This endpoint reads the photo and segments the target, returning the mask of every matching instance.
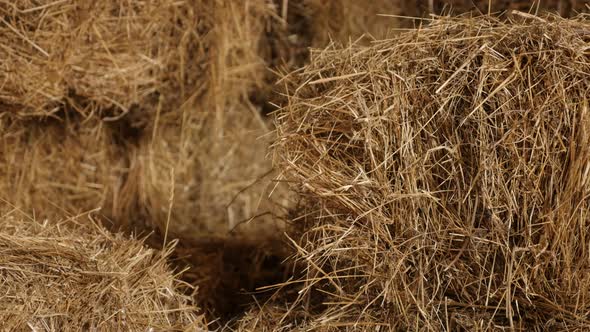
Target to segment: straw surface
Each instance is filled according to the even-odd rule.
[[[83,330],[102,331],[145,331],[149,330],[184,331],[205,331],[206,327],[196,308],[192,305],[187,286],[178,280],[166,261],[172,250],[172,246],[167,247],[164,252],[146,248],[141,240],[126,238],[120,234],[112,234],[84,216],[58,223],[46,221],[42,223],[21,217],[17,212],[0,217],[0,275],[2,295],[0,299],[0,317],[3,329],[27,331],[79,331]]]
[[[159,44],[166,45],[170,24],[174,19],[175,1],[168,0],[132,3],[118,0],[102,1],[41,1],[19,0],[15,1],[0,1],[0,11],[3,17],[0,21],[0,56],[3,60],[0,72],[0,79],[3,83],[0,92],[0,102],[8,112],[22,116],[44,116],[55,115],[66,105],[76,112],[88,115],[96,112],[106,117],[118,116],[146,101],[159,85],[158,73],[166,61],[169,50],[164,47],[163,53]]]
[[[444,14],[462,14],[470,11],[476,14],[492,14],[501,15],[512,10],[527,12],[539,15],[548,12],[566,17],[570,17],[575,16],[579,13],[588,12],[588,2],[584,0],[538,0],[534,1],[526,0],[512,0],[510,1],[502,0],[419,0],[417,1],[408,1],[404,3],[404,11],[406,15],[414,17],[421,16],[425,17],[431,14],[439,15]]]
[[[79,123],[75,120],[59,121],[50,121],[42,123],[0,120],[0,179],[0,198],[41,219],[56,216],[72,215],[93,210],[97,213],[117,221],[120,227],[131,222],[131,214],[135,206],[136,194],[128,182],[128,162],[122,148],[113,143],[115,135],[112,128],[105,123],[94,121]]]
[[[310,328],[321,330],[356,330],[380,327],[384,330],[548,330],[582,330],[590,328],[588,291],[590,260],[588,220],[590,216],[590,158],[588,146],[590,127],[588,92],[590,87],[589,24],[584,19],[570,20],[514,12],[507,22],[491,18],[439,18],[422,29],[364,47],[315,51],[310,65],[284,78],[289,87],[289,104],[278,113],[275,158],[285,177],[305,198],[307,206],[295,220],[302,232],[293,242],[298,252],[296,258],[307,270],[299,296],[276,324],[288,324],[292,312],[303,306],[308,312],[303,318]]]
[[[267,100],[261,97],[259,106],[253,95],[258,91],[263,91],[269,86],[266,56],[266,31],[280,22],[273,14],[273,8],[265,1],[227,1],[216,2],[208,7],[215,23],[205,32],[208,48],[205,79],[195,76],[195,72],[186,72],[192,78],[207,83],[197,88],[196,93],[179,94],[177,102],[159,104],[161,114],[148,120],[132,159],[132,177],[138,184],[139,201],[151,223],[163,232],[167,230],[174,234],[186,237],[187,232],[197,237],[210,235],[223,236],[241,224],[251,220],[254,228],[260,230],[259,223],[272,227],[262,233],[274,233],[278,230],[270,215],[278,208],[267,198],[271,191],[270,174],[272,168],[266,156],[271,137],[267,135],[271,130],[259,110]]]

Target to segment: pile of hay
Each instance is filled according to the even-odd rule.
[[[215,23],[207,31],[208,51],[205,55],[207,65],[207,76],[200,79],[205,83],[193,92],[178,96],[179,103],[169,103],[161,102],[158,106],[158,116],[149,119],[131,159],[132,176],[138,184],[139,201],[152,225],[164,232],[168,230],[171,234],[187,236],[225,235],[239,223],[268,211],[267,189],[270,181],[268,174],[271,168],[270,162],[265,158],[269,144],[269,137],[264,137],[270,130],[258,109],[251,101],[250,96],[268,85],[266,63],[262,55],[266,30],[273,20],[271,8],[266,1],[218,1],[208,7]],[[251,186],[266,179],[266,185]]]
[[[204,59],[208,45],[207,28],[210,24],[206,17],[208,5],[201,1],[160,1],[134,4],[117,1],[90,2],[86,1],[60,1],[41,4],[29,1],[0,2],[0,11],[5,14],[1,22],[0,55],[4,60],[0,68],[2,87],[0,94],[0,124],[3,132],[0,150],[0,163],[6,165],[0,173],[6,180],[0,187],[0,196],[26,210],[47,217],[58,209],[58,215],[71,214],[97,209],[116,224],[125,226],[146,219],[136,204],[139,199],[137,180],[129,176],[132,158],[147,125],[164,112],[181,113],[180,106],[191,98],[195,99],[207,84],[208,65]]]
[[[272,127],[261,113],[273,110],[275,69],[299,67],[306,59],[308,45],[326,46],[331,36],[345,40],[347,36],[384,30],[370,18],[395,8],[383,1],[363,7],[339,2],[253,0],[249,1],[163,0],[146,3],[67,1],[41,3],[21,0],[15,2],[0,1],[1,22],[0,55],[4,60],[1,66],[0,118],[51,117],[67,122],[61,131],[53,125],[29,122],[4,126],[7,137],[17,137],[30,126],[42,133],[46,153],[40,155],[46,175],[56,179],[51,186],[81,191],[73,202],[70,195],[51,195],[47,192],[11,200],[7,192],[0,195],[27,210],[51,211],[36,204],[36,195],[74,213],[100,207],[117,224],[145,222],[161,231],[172,226],[177,234],[191,229],[200,232],[226,233],[237,225],[254,218],[267,219],[273,214],[281,214],[286,201],[281,193],[274,203],[267,198],[270,193],[279,193],[270,180],[271,165],[266,157]],[[79,180],[62,179],[66,173],[55,174],[51,170],[64,169],[76,164],[62,161],[88,158],[59,142],[65,138],[87,135],[69,127],[84,127],[91,137],[102,136],[103,127],[111,128],[97,147],[83,143],[79,145],[92,151],[93,167],[115,166],[92,180],[93,192],[83,183],[81,188],[73,188]],[[12,140],[2,152],[7,162],[21,158],[23,146]],[[35,191],[45,184],[20,181],[19,191]],[[337,13],[343,23],[334,24],[333,13]],[[134,210],[135,216],[127,216],[127,210]]]
[[[274,219],[272,210],[281,213],[280,202],[287,197],[279,198],[280,190],[273,193],[273,200],[268,199],[274,188],[271,182],[272,167],[266,156],[270,137],[263,137],[270,131],[256,110],[240,109],[241,113],[220,115],[222,123],[216,126],[214,118],[200,119],[189,116],[188,121],[166,123],[162,120],[153,136],[142,141],[132,165],[131,177],[138,183],[138,199],[152,225],[163,232],[167,230],[175,236],[224,236],[240,225],[250,224],[256,228],[259,223],[268,221],[269,233],[280,234],[281,226],[269,219]]]
[[[277,220],[291,203],[284,189],[272,182],[272,166],[267,154],[272,137],[273,126],[263,114],[272,111],[280,96],[276,95],[278,88],[274,86],[276,71],[295,68],[307,61],[307,47],[314,45],[325,47],[333,36],[345,43],[349,35],[357,38],[366,33],[373,33],[383,37],[385,29],[369,18],[377,18],[378,13],[395,9],[384,0],[368,6],[349,5],[334,1],[325,4],[315,1],[270,1],[266,0],[246,1],[225,0],[215,2],[207,7],[211,18],[201,38],[207,46],[201,57],[207,66],[205,83],[195,93],[179,96],[180,103],[159,102],[157,115],[150,118],[132,158],[132,176],[139,184],[140,206],[144,207],[146,218],[157,228],[175,235],[192,234],[213,234],[221,237],[238,227],[243,232],[265,237],[274,237],[282,233],[283,223]],[[336,20],[331,16],[335,13],[346,19]],[[391,18],[380,18],[382,23]],[[357,14],[363,12],[362,21]]]
[[[0,246],[2,253],[0,260],[0,277],[3,295],[0,301],[0,317],[4,329],[11,330],[55,331],[86,330],[113,331],[117,330],[136,331],[158,330],[175,331],[204,331],[206,326],[196,307],[191,304],[190,287],[178,280],[169,267],[167,259],[174,247],[169,246],[162,252],[146,248],[142,241],[110,233],[84,216],[57,223],[46,221],[42,223],[22,217],[17,212],[0,217]]]
[[[158,88],[160,69],[165,65],[169,50],[162,51],[170,37],[171,24],[175,22],[175,12],[182,4],[169,0],[134,3],[115,1],[43,1],[17,0],[19,1],[0,1],[0,36],[0,56],[3,60],[0,70],[0,80],[4,83],[0,97],[0,104],[10,112],[22,116],[48,116],[58,112],[66,105],[85,115],[100,113],[105,116],[118,116],[129,111],[133,107],[145,102]]]
[[[277,115],[277,138],[274,157],[286,180],[302,194],[306,205],[293,220],[301,231],[293,236],[297,261],[306,269],[294,301],[288,305],[280,298],[252,312],[242,323],[246,329],[269,330],[299,326],[321,331],[369,329],[394,330],[487,330],[491,329],[540,330],[589,329],[590,233],[587,223],[590,217],[590,119],[588,93],[590,86],[590,24],[582,18],[571,20],[517,13],[507,21],[491,18],[443,18],[432,21],[430,25],[366,47],[332,48],[312,53],[312,64],[283,78],[290,90],[289,102]]]
[[[92,210],[111,219],[120,221],[121,225],[132,221],[131,215],[135,207],[135,188],[128,181],[128,162],[122,148],[113,143],[112,130],[103,122],[90,120],[83,123],[68,120],[63,122],[49,121],[44,123],[0,120],[0,179],[0,198],[22,208],[41,219],[65,215],[69,216]]]

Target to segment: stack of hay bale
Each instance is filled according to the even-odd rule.
[[[590,55],[588,51],[590,24],[582,18],[571,20],[517,13],[507,21],[490,18],[441,18],[420,29],[364,47],[332,48],[313,53],[310,65],[282,79],[289,84],[289,102],[277,115],[276,161],[284,177],[301,195],[304,207],[292,219],[299,231],[292,235],[297,261],[304,272],[298,289],[279,292],[274,300],[252,310],[241,322],[241,331],[289,330],[295,328],[323,331],[396,330],[585,330],[590,328],[588,291],[590,262],[588,221],[590,217],[590,120],[588,92],[590,88]]]
[[[166,238],[183,237],[191,244],[202,238],[223,238],[236,228],[255,243],[266,237],[275,238],[281,234],[283,226],[274,215],[283,213],[290,200],[270,183],[272,167],[266,157],[272,126],[259,111],[271,108],[274,74],[270,69],[291,68],[303,64],[309,44],[324,46],[331,36],[345,40],[350,35],[364,33],[364,26],[369,24],[376,34],[386,29],[367,19],[384,8],[385,1],[362,8],[367,13],[353,23],[319,28],[335,11],[343,18],[351,7],[338,1],[327,5],[313,1],[158,0],[150,2],[90,1],[41,2],[20,0],[0,3],[1,18],[0,111],[0,198],[10,203],[2,205],[1,212],[20,209],[40,221],[47,219],[55,221],[89,212],[112,229],[147,233],[154,230]],[[268,200],[271,191],[276,198]]]
[[[113,229],[134,227],[143,217],[136,214],[138,189],[130,176],[131,164],[130,152],[140,132],[141,121],[157,116],[153,101],[162,90],[180,84],[178,77],[168,77],[169,70],[183,61],[189,46],[178,42],[191,28],[177,22],[195,22],[190,5],[171,1],[140,3],[69,1],[39,3],[24,0],[0,3],[1,56],[0,74],[2,85],[0,93],[0,174],[1,222],[0,233],[3,256],[1,277],[7,294],[0,303],[7,329],[58,330],[102,329],[113,330],[123,329],[134,330],[159,329],[168,330],[205,329],[206,325],[193,303],[192,297],[167,262],[173,248],[166,244],[162,252],[146,248],[143,241],[112,234],[85,217],[74,217],[89,212],[114,223]],[[194,36],[186,36],[191,47],[203,42]],[[13,210],[26,211],[17,217]]]
[[[219,289],[230,295],[241,291],[243,274],[230,272],[227,283],[220,276],[239,263],[227,262],[228,252],[242,252],[250,279],[276,268],[260,251],[271,251],[273,260],[284,253],[274,245],[286,227],[281,219],[293,208],[293,194],[270,180],[276,175],[266,151],[276,135],[265,114],[276,109],[276,104],[288,103],[288,110],[322,101],[316,89],[338,82],[320,68],[334,56],[333,71],[343,71],[344,80],[366,79],[354,65],[363,52],[386,54],[394,43],[380,42],[367,49],[352,48],[345,52],[330,51],[314,58],[314,62],[294,83],[291,75],[276,85],[277,72],[301,68],[308,60],[308,46],[324,47],[332,42],[365,45],[373,38],[385,38],[389,28],[413,22],[376,14],[420,16],[443,9],[442,2],[416,3],[382,0],[364,4],[351,0],[318,1],[314,0],[283,1],[275,0],[159,0],[147,2],[95,1],[0,1],[0,131],[0,195],[2,216],[19,208],[38,221],[58,221],[89,212],[112,229],[144,233],[154,231],[165,240],[180,238],[183,245],[175,256],[193,255],[192,268],[183,278],[203,287],[199,301],[214,302]],[[308,227],[318,222],[311,216],[330,216],[336,223],[332,226],[301,230],[308,238],[297,245],[315,259],[331,255],[315,255],[311,239],[320,232],[339,234],[342,220],[379,219],[378,212],[392,208],[380,204],[372,189],[361,189],[373,204],[347,210],[327,199],[332,196],[347,197],[346,207],[351,208],[358,204],[346,193],[359,188],[343,180],[340,188],[322,188],[324,172],[301,183],[305,197],[311,196],[310,214],[305,218]],[[279,122],[278,141],[284,152],[283,171],[304,162],[290,143],[294,124],[321,129],[317,139],[333,142],[332,134],[362,124],[371,125],[374,119],[349,106],[335,113],[350,110],[360,123],[332,123],[328,112],[315,119],[284,115]],[[390,181],[391,173],[362,171],[374,160],[348,160],[340,164],[328,158],[332,152],[343,157],[359,149],[360,136],[353,134],[350,142],[324,150],[314,171],[340,167],[343,176],[363,182]],[[356,260],[314,260],[308,274],[366,272]],[[422,49],[424,61],[414,60],[412,67],[403,69],[405,58],[398,56],[400,65],[389,71],[425,80],[419,69],[440,54],[426,46]],[[106,232],[73,225],[66,238],[105,236],[104,248],[117,237]],[[406,151],[408,147],[388,137],[386,148],[381,157]],[[464,237],[436,247],[443,252],[459,243],[465,247],[457,257],[459,264],[470,243]],[[477,95],[479,101],[498,96],[484,81]],[[377,289],[384,279],[360,277],[360,286],[368,279],[367,294]],[[452,204],[449,211],[461,216],[478,210],[483,201],[457,212]],[[436,102],[416,97],[410,102],[429,110]],[[362,101],[362,92],[338,96],[330,107],[353,96]],[[361,250],[342,251],[362,258],[365,265],[370,255]],[[347,307],[343,313],[356,315],[363,300]],[[307,86],[294,90],[305,78],[316,82],[310,91]],[[448,149],[436,147],[428,158],[438,158]],[[462,10],[474,9],[455,1],[443,1]],[[464,42],[486,40],[466,33]],[[540,4],[544,8],[565,11],[549,2]],[[31,238],[43,238],[36,223]],[[467,103],[451,94],[449,104]],[[424,214],[433,213],[434,206],[420,206]],[[182,322],[199,321],[199,317],[188,314]],[[452,79],[457,79],[468,71],[464,66]],[[444,161],[436,167],[445,169],[454,160]],[[182,308],[187,298],[173,296]],[[7,223],[22,223],[21,218],[7,218]],[[139,242],[131,239],[128,245],[139,250]],[[465,46],[451,39],[451,49]],[[572,1],[568,11],[582,6]],[[446,68],[447,58],[440,58],[441,68]],[[381,165],[390,171],[401,165]],[[312,325],[318,321],[307,317],[303,321]],[[29,319],[32,325],[51,323]],[[324,270],[327,261],[334,264],[333,269]],[[452,166],[462,170],[475,165]],[[410,163],[404,170],[417,170]],[[436,123],[434,117],[423,129]],[[14,236],[6,229],[0,235]],[[297,304],[310,293],[303,292]],[[13,326],[23,326],[26,317]],[[375,92],[374,103],[382,96]],[[386,128],[370,127],[385,133]],[[479,61],[479,54],[468,61]],[[281,310],[262,313],[275,315]],[[258,285],[252,279],[245,284]],[[428,64],[427,72],[436,65]],[[331,315],[330,307],[323,314]]]
[[[286,8],[268,1],[160,1],[137,4],[125,4],[113,1],[99,3],[66,1],[37,6],[28,0],[2,4],[6,14],[1,26],[3,37],[0,103],[0,120],[3,128],[1,162],[5,165],[3,177],[10,180],[2,184],[1,196],[26,209],[43,215],[81,212],[101,208],[100,213],[122,226],[147,221],[150,226],[162,229],[167,225],[180,235],[189,231],[224,232],[259,212],[264,189],[250,186],[271,169],[264,159],[270,138],[264,136],[271,130],[257,108],[268,106],[268,91],[274,77],[267,66],[294,66],[311,42],[311,33],[288,19],[303,20],[321,4],[293,2]],[[352,28],[334,27],[334,34],[349,35]],[[323,29],[322,42],[331,34]],[[265,98],[260,98],[259,91],[266,92]]]
[[[269,15],[264,2],[242,8],[237,2],[163,1],[135,4],[112,1],[98,3],[66,1],[37,6],[26,0],[1,5],[6,15],[1,25],[3,37],[2,91],[0,95],[2,135],[1,156],[3,181],[0,192],[3,198],[41,217],[55,215],[71,215],[100,208],[99,213],[121,226],[164,228],[170,217],[169,226],[179,233],[212,216],[226,216],[225,206],[236,193],[259,175],[260,169],[250,171],[228,189],[227,169],[234,172],[239,162],[248,162],[255,168],[263,168],[249,158],[264,158],[264,143],[257,144],[257,137],[266,132],[265,124],[244,106],[243,98],[262,82],[264,63],[250,44],[260,45],[265,26],[259,15]],[[235,219],[252,214],[253,198],[242,201],[236,203]],[[233,153],[237,142],[249,142],[249,150]],[[242,20],[235,22],[227,16],[228,11],[242,16]],[[217,24],[214,29],[212,22],[219,19],[227,24]],[[251,27],[257,31],[238,30],[243,26]],[[238,162],[230,158],[246,159]]]

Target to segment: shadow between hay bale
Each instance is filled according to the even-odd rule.
[[[3,328],[10,330],[61,331],[68,330],[87,330],[108,331],[119,330],[138,331],[155,330],[178,331],[205,331],[207,327],[197,308],[192,303],[188,286],[179,280],[166,262],[174,247],[169,245],[162,252],[147,248],[141,240],[127,238],[120,234],[112,234],[98,225],[87,215],[59,222],[47,221],[40,223],[18,213],[14,212],[0,217],[0,246],[2,253],[0,260],[0,275],[3,295],[0,301],[0,316]]]
[[[275,326],[292,323],[290,315],[312,300],[311,291],[323,292],[325,309],[309,313],[298,323],[319,330],[353,330],[379,327],[383,330],[413,329],[433,331],[463,329],[472,330],[508,329],[512,330],[589,329],[588,311],[589,259],[590,173],[588,96],[590,65],[588,50],[590,26],[584,19],[568,20],[552,16],[540,17],[516,12],[507,23],[494,18],[441,18],[418,30],[365,47],[333,48],[312,53],[312,64],[284,78],[289,84],[289,104],[278,113],[275,159],[287,181],[303,194],[308,207],[297,220],[304,234],[293,239],[298,252],[296,259],[307,266],[300,297],[289,306]],[[273,316],[271,303],[258,314]]]
[[[252,237],[237,236],[230,238],[215,238],[211,237],[198,239],[190,238],[181,239],[172,257],[177,264],[188,266],[188,270],[183,275],[183,280],[199,288],[199,296],[195,298],[198,305],[211,320],[210,328],[226,326],[242,315],[249,308],[252,303],[264,303],[276,293],[273,288],[268,286],[285,282],[292,273],[293,265],[284,262],[288,253],[284,244],[275,239],[256,239]]]

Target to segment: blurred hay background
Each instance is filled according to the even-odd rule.
[[[289,104],[278,113],[275,157],[286,177],[304,197],[307,206],[295,220],[302,232],[293,239],[297,253],[294,259],[302,264],[306,273],[301,290],[292,305],[276,312],[276,304],[246,318],[245,326],[256,322],[263,331],[271,326],[300,326],[326,331],[366,329],[469,330],[510,329],[529,331],[587,329],[588,294],[588,220],[590,211],[588,95],[590,64],[587,44],[590,28],[586,20],[566,20],[554,16],[540,17],[517,13],[507,23],[493,18],[441,18],[418,30],[365,47],[321,50],[313,54],[311,64],[283,79],[291,83]]]
[[[537,0],[535,1],[525,0],[423,0],[419,0],[414,2],[404,2],[402,6],[403,10],[405,16],[416,17],[427,17],[431,15],[446,15],[451,14],[455,15],[470,12],[476,15],[488,14],[488,13],[500,16],[507,14],[512,10],[520,11],[539,15],[548,12],[559,15],[563,17],[572,17],[584,12],[588,12],[588,1],[584,0]]]
[[[86,216],[59,222],[47,221],[40,223],[15,212],[0,217],[1,278],[3,295],[0,304],[0,316],[3,328],[10,330],[58,331],[71,330],[87,330],[110,331],[116,330],[143,331],[151,329],[171,331],[204,331],[207,326],[193,305],[188,286],[171,271],[167,258],[173,250],[173,246],[168,246],[163,253],[147,248],[141,240],[127,238],[120,234],[111,234]]]

